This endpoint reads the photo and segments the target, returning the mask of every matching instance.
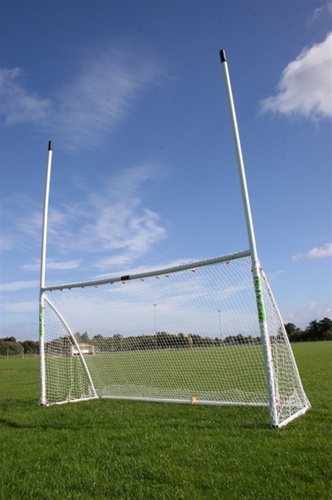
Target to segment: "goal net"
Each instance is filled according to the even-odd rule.
[[[260,277],[263,313],[267,325],[270,360],[266,358],[257,310],[257,297],[253,283],[250,252],[243,252],[173,268],[91,282],[67,284],[45,288],[43,293],[44,303],[41,320],[44,327],[45,392],[47,405],[94,398],[108,398],[198,404],[269,406],[271,411],[270,379],[273,384],[273,409],[277,426],[283,425],[308,408],[309,404],[304,392],[290,345],[276,305],[263,271]]]

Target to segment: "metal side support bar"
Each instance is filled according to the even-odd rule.
[[[298,388],[301,394],[301,398],[303,402],[303,409],[299,410],[300,414],[304,413],[311,408],[311,404],[306,395],[303,387],[301,379],[292,349],[290,343],[288,336],[284,329],[284,334],[285,341],[287,348],[291,361],[293,369],[298,381]],[[279,321],[283,328],[284,328],[282,318],[276,301],[271,288],[268,281],[263,269],[261,271],[261,275],[263,279],[264,285],[269,296],[272,304],[279,319]],[[281,425],[279,423],[279,428]],[[289,419],[286,420],[289,421]]]
[[[44,296],[44,299],[58,317],[69,334],[78,352],[85,371],[92,389],[95,398],[99,398],[98,394],[95,388],[90,372],[80,348],[80,347],[76,339],[69,326],[61,314],[58,310],[47,297],[48,296]]]

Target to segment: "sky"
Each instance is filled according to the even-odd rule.
[[[1,218],[0,335],[38,340],[38,304],[42,214],[48,141],[52,139],[53,155],[47,252],[46,284],[82,281],[164,267],[249,249],[229,111],[219,53],[220,48],[226,51],[238,118],[259,255],[285,322],[292,322],[304,329],[310,321],[332,315],[332,173],[331,121],[332,117],[332,0],[245,1],[179,0],[75,0],[0,0],[0,206]]]

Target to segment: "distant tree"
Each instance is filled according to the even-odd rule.
[[[326,317],[319,321],[315,320],[310,322],[310,323],[304,332],[307,340],[315,341],[320,340],[328,340],[331,338],[330,333],[332,330],[332,320]]]
[[[302,330],[292,323],[288,323],[284,325],[289,339],[291,342],[295,342],[303,340],[303,334]]]
[[[77,342],[80,343],[82,340],[82,334],[80,332],[76,332],[75,334],[74,332],[74,336]]]
[[[315,320],[311,321],[307,327],[303,331],[294,324],[292,323],[288,323],[284,325],[290,341],[292,342],[305,341],[315,341],[332,340],[332,320],[326,317],[319,321]]]
[[[20,344],[16,342],[10,341],[4,339],[0,339],[0,355],[5,356],[8,354],[11,355],[21,354],[22,350],[22,348]]]
[[[330,330],[326,330],[323,335],[323,339],[321,340],[332,340],[332,329]]]
[[[30,340],[26,340],[19,343],[22,345],[25,354],[34,354],[39,352],[39,342],[34,341]]]
[[[81,342],[86,343],[84,342],[89,342],[90,339],[88,334],[89,333],[85,332],[81,335]]]
[[[0,339],[1,340],[7,342],[11,342],[15,343],[17,342],[15,337],[14,337],[10,336],[12,337],[5,337]]]
[[[326,317],[319,321],[319,323],[323,337],[325,337],[325,340],[329,340],[331,339],[332,325],[332,320],[329,318]]]
[[[200,347],[201,345],[201,337],[198,335],[191,335],[192,342],[192,346],[195,347]]]
[[[95,342],[102,342],[104,338],[101,334],[98,334],[94,336],[92,340]]]
[[[113,337],[113,347],[115,351],[123,350],[123,336],[120,334],[115,334]]]
[[[189,346],[188,338],[182,333],[179,333],[177,337],[177,344],[179,348],[184,348]]]

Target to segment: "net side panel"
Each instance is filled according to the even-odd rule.
[[[46,376],[46,399],[48,404],[52,404],[80,400],[92,396],[92,390],[85,370],[79,356],[72,354],[76,351],[72,340],[66,329],[52,308],[46,302],[45,307],[45,354]]]
[[[89,344],[94,346],[94,356],[85,355],[85,359],[99,397],[136,398],[218,403],[267,405],[266,384],[250,257],[174,272],[168,274],[95,286],[48,291],[47,295],[65,319],[80,345]],[[53,328],[53,342],[61,344],[61,359],[47,355],[47,365],[57,364],[57,370],[49,366],[48,371],[52,378],[47,380],[49,397],[67,398],[78,381],[79,389],[75,389],[75,397],[88,392],[86,378],[73,377],[71,373],[77,362],[69,353],[69,346],[63,345],[59,338],[64,332],[57,333]],[[46,321],[47,332],[50,327]]]
[[[304,392],[295,360],[287,334],[282,321],[276,304],[266,277],[262,271],[262,279],[265,308],[272,353],[273,363],[273,369],[275,384],[277,414],[279,423],[288,419],[303,409],[310,407],[310,404]]]

